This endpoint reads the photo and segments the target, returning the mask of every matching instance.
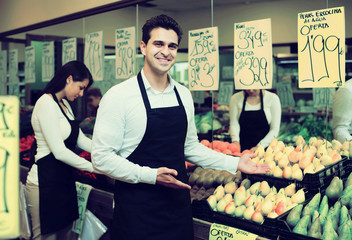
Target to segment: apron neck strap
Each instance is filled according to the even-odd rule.
[[[244,91],[244,99],[242,107],[242,110],[243,112],[245,108],[246,102],[248,95],[246,91],[244,89],[243,93]],[[263,103],[263,93],[261,89],[260,90],[260,97],[261,105],[261,109],[262,111],[264,107],[262,106],[264,106]]]
[[[58,105],[61,111],[66,118],[69,122],[71,121],[66,114],[60,105],[55,93],[51,93],[51,95],[52,95],[54,100]],[[62,102],[64,106],[66,105]]]

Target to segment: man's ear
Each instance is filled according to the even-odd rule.
[[[145,57],[146,53],[146,45],[147,47],[146,43],[143,42],[145,41],[141,41],[140,44],[140,48],[141,52]]]

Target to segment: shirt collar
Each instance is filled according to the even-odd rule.
[[[152,88],[144,73],[144,69],[142,69],[141,72],[142,78],[146,91],[153,91],[155,93],[161,93],[157,91]],[[168,75],[170,82],[166,89],[165,89],[164,93],[165,93],[173,91],[175,85],[174,81],[169,74]]]

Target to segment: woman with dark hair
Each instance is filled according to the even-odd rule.
[[[91,172],[94,172],[92,164],[88,161],[74,153],[76,145],[80,148],[86,151],[91,151],[91,140],[85,136],[79,128],[79,122],[75,120],[74,115],[68,101],[73,101],[77,98],[83,96],[84,91],[94,82],[88,69],[83,63],[76,61],[71,61],[64,65],[55,75],[43,90],[34,107],[31,122],[34,132],[37,145],[36,149],[35,160],[27,177],[26,188],[29,211],[31,216],[33,235],[33,239],[70,239],[72,224],[78,217],[77,195],[74,176],[75,168]]]

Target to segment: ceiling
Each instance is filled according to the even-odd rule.
[[[237,5],[235,4],[242,5],[247,5],[255,3],[259,3],[277,1],[283,1],[281,0],[212,0],[214,1],[208,0],[174,0],[170,1],[160,0],[150,0],[145,3],[139,4],[145,7],[149,7],[161,10],[178,12],[192,10],[202,9],[206,8],[210,8],[212,1],[214,7],[216,6]]]

